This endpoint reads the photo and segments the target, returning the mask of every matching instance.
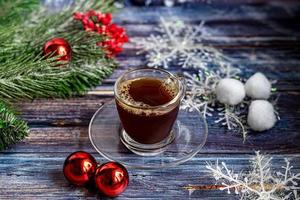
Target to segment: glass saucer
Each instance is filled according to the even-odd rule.
[[[91,142],[94,147],[101,155],[110,160],[118,162],[129,168],[149,169],[166,168],[185,162],[190,159],[199,152],[205,143],[207,138],[208,131],[206,122],[199,111],[195,109],[191,111],[187,109],[180,109],[178,116],[173,128],[174,139],[173,142],[168,145],[162,153],[154,156],[143,156],[133,153],[121,142],[120,137],[122,127],[114,100],[113,100],[106,103],[99,108],[91,119],[89,126],[89,137]]]

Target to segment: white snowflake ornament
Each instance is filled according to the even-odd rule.
[[[275,171],[272,168],[272,157],[265,155],[256,152],[256,156],[251,159],[251,167],[249,171],[245,170],[239,171],[241,172],[234,171],[227,166],[225,162],[218,163],[218,160],[215,164],[211,163],[207,163],[206,167],[213,175],[217,183],[221,183],[222,187],[219,190],[224,190],[229,193],[233,192],[240,195],[240,200],[299,200],[300,198],[297,193],[300,189],[298,185],[300,178],[300,173],[294,173],[292,170],[293,167],[288,159],[284,159],[286,164],[282,166],[281,171]]]
[[[146,52],[146,57],[148,61],[147,65],[150,67],[158,67],[169,68],[174,63],[176,63],[183,68],[190,68],[208,70],[208,66],[215,65],[222,68],[231,67],[231,59],[223,54],[220,50],[212,47],[204,42],[203,41],[207,40],[205,33],[206,29],[204,26],[205,22],[201,21],[199,25],[193,25],[187,24],[180,20],[175,18],[168,20],[161,18],[161,25],[155,29],[156,33],[149,36],[148,38],[132,40],[141,50],[137,54]],[[165,4],[171,7],[175,1],[173,0],[164,0]],[[233,73],[235,73],[240,70],[234,70]]]
[[[245,96],[245,92],[244,85],[241,81],[235,79],[229,78],[223,78],[225,79],[221,79],[216,88],[216,92],[217,100],[221,103],[231,105],[236,105],[242,102]]]
[[[251,129],[255,131],[264,131],[272,128],[275,124],[277,120],[276,117],[273,106],[271,103],[265,100],[256,100],[251,102],[248,113],[247,122]]]
[[[267,99],[270,97],[271,91],[271,84],[269,80],[267,79],[265,75],[259,72],[257,72],[248,79],[245,84],[245,88],[247,96],[251,97],[253,99]]]

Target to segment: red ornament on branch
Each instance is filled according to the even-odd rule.
[[[102,35],[107,36],[107,38],[105,41],[101,41],[97,43],[98,46],[102,46],[107,51],[107,55],[110,57],[114,56],[119,53],[123,50],[122,45],[123,47],[123,44],[129,41],[129,39],[124,28],[121,27],[116,25],[117,24],[112,23],[112,17],[111,13],[105,13],[97,12],[93,10],[91,10],[85,13],[75,12],[74,15],[74,19],[82,22],[83,26],[86,31],[91,31],[96,32]]]
[[[61,38],[53,38],[45,43],[43,49],[44,55],[49,56],[61,56],[56,60],[59,61],[70,61],[71,59],[72,50],[69,44],[65,39]]]
[[[95,175],[95,183],[98,189],[104,194],[109,197],[113,197],[117,196],[123,192],[127,187],[129,182],[129,178],[128,173],[125,167],[122,165],[118,163],[114,162],[109,162],[104,164],[97,168]]]
[[[83,151],[78,151],[69,155],[66,159],[64,163],[63,171],[64,175],[69,182],[75,185],[80,186],[86,185],[88,183],[92,180],[93,180],[97,166],[97,163],[94,157],[88,153]]]

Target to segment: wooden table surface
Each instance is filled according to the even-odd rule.
[[[204,147],[194,158],[187,162],[171,169],[150,171],[129,169],[130,177],[130,183],[126,191],[116,199],[124,199],[140,198],[151,199],[186,199],[190,198],[201,199],[239,199],[233,194],[229,195],[225,192],[217,190],[197,190],[193,192],[188,191],[184,186],[195,185],[213,185],[215,181],[205,167],[205,161],[224,161],[235,170],[247,169],[249,165],[248,159],[253,156],[256,149],[264,153],[273,154],[273,169],[279,169],[284,162],[283,158],[291,158],[295,173],[300,171],[300,50],[300,24],[299,20],[300,4],[295,1],[269,1],[255,0],[242,4],[238,1],[199,1],[169,8],[162,6],[160,1],[156,6],[142,7],[129,3],[115,16],[114,21],[126,28],[130,38],[148,37],[159,21],[160,15],[167,18],[173,16],[189,22],[196,23],[205,20],[207,29],[213,37],[205,42],[223,50],[225,54],[232,57],[239,63],[245,77],[257,71],[264,72],[269,79],[278,80],[276,86],[280,95],[278,106],[281,119],[272,130],[262,133],[252,133],[244,144],[241,137],[232,134],[209,120],[209,132],[208,139]],[[65,100],[59,99],[37,100],[30,102],[25,102],[15,105],[21,111],[21,117],[29,123],[30,129],[30,135],[24,141],[12,146],[7,150],[0,153],[0,199],[56,199],[101,198],[96,192],[83,188],[77,188],[69,184],[65,179],[62,173],[62,165],[67,155],[75,151],[82,150],[92,153],[101,162],[107,161],[93,149],[88,137],[88,124],[94,112],[104,103],[112,98],[111,92],[115,79],[130,67],[144,66],[146,62],[144,55],[135,55],[138,49],[132,44],[127,44],[123,53],[117,57],[120,63],[118,69],[99,86],[86,95]],[[170,71],[179,71],[178,67],[174,66]]]

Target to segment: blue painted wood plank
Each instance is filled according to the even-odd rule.
[[[237,154],[233,155],[219,154],[199,154],[196,158],[180,166],[165,170],[148,171],[140,170],[129,170],[131,180],[127,190],[116,199],[145,198],[163,199],[178,198],[222,199],[236,199],[235,194],[228,195],[224,192],[216,190],[197,190],[191,193],[183,187],[190,185],[214,185],[214,180],[205,167],[206,161],[215,162],[217,156],[220,162],[224,161],[235,170],[249,169],[249,158],[254,154]],[[8,198],[17,197],[22,194],[22,198],[47,198],[56,199],[56,197],[73,198],[97,197],[97,193],[87,189],[75,187],[69,184],[64,178],[62,172],[62,167],[64,160],[68,153],[28,153],[24,154],[0,154],[0,169],[7,169],[0,171],[1,182],[6,184],[0,184],[0,198]],[[300,161],[300,155],[295,155],[288,154],[284,155],[272,155],[273,159],[273,170],[281,170],[281,165],[284,165],[284,158],[289,158],[294,166],[293,172],[298,173],[300,169],[297,165]],[[106,162],[103,158],[96,154],[93,154],[99,162]]]
[[[30,136],[22,142],[12,147],[6,152],[37,152],[41,151],[56,152],[66,151],[71,152],[77,149],[85,146],[90,150],[90,143],[88,137],[88,124],[94,112],[99,108],[101,104],[113,98],[112,97],[102,98],[102,96],[90,95],[80,98],[73,98],[69,100],[65,100],[55,99],[51,101],[45,100],[36,100],[33,102],[18,104],[19,110],[24,114],[20,115],[27,121],[32,128]],[[300,126],[299,109],[294,109],[300,107],[300,101],[296,101],[300,96],[300,92],[286,92],[281,94],[277,105],[281,118],[273,129],[263,133],[249,133],[249,137],[245,143],[242,142],[242,137],[234,134],[219,125],[214,124],[215,118],[208,118],[209,128],[209,134],[207,142],[202,152],[221,153],[233,153],[236,151],[250,153],[255,150],[263,150],[274,153],[291,152],[300,152],[300,137],[299,132]]]
[[[297,4],[286,4],[286,6],[274,6],[270,5],[260,6],[254,7],[254,6],[242,4],[238,5],[231,5],[229,4],[225,5],[195,4],[191,6],[187,5],[169,8],[170,7],[162,7],[158,6],[152,7],[127,7],[120,12],[115,19],[115,22],[125,24],[134,24],[157,23],[162,16],[168,18],[175,17],[173,18],[179,17],[185,21],[216,20],[230,20],[234,19],[245,20],[252,20],[281,19],[290,18],[297,15],[296,14],[299,9]]]

